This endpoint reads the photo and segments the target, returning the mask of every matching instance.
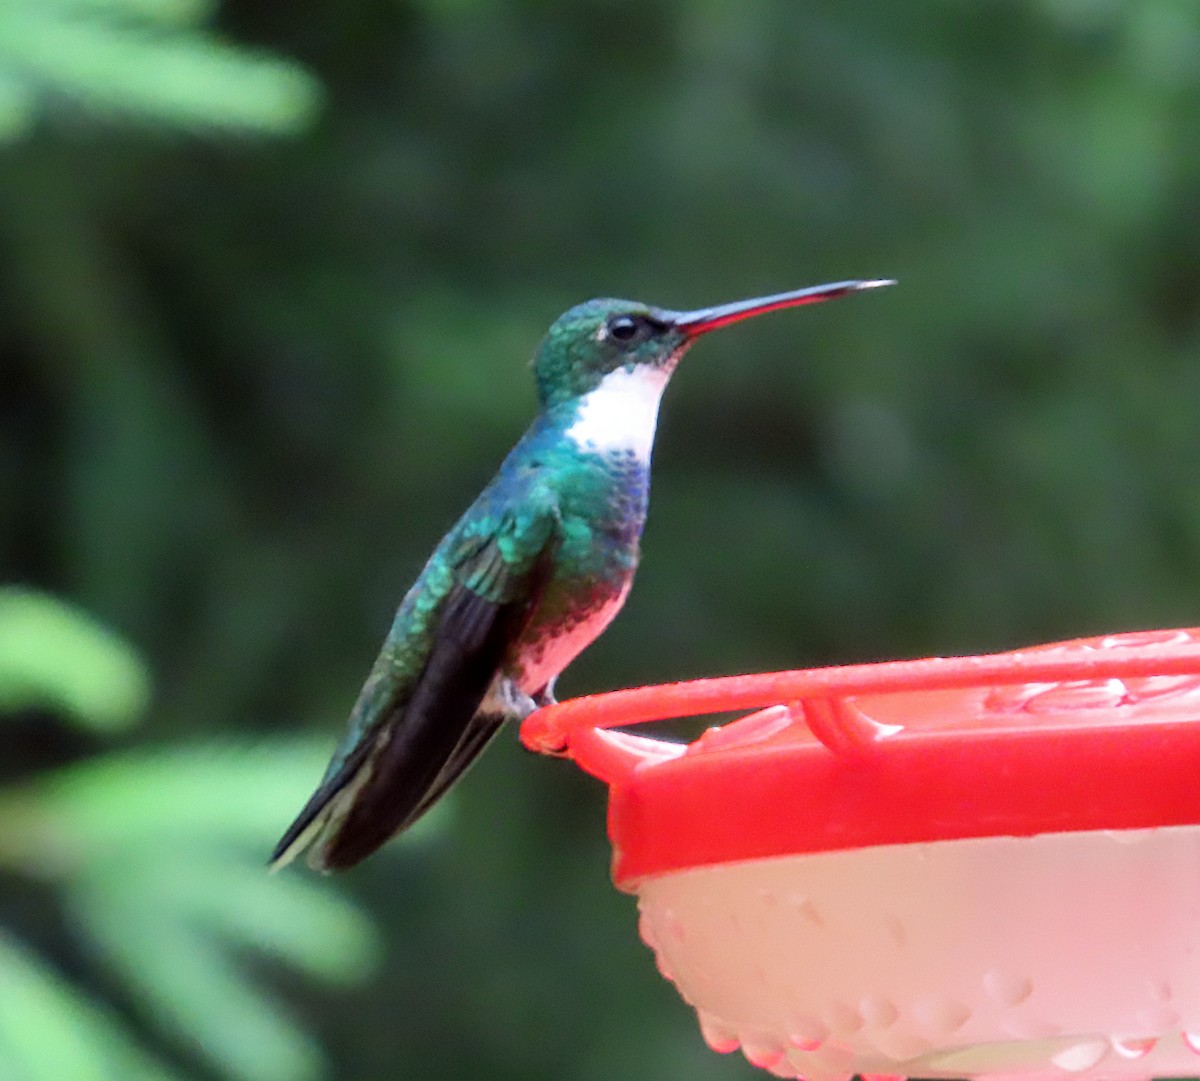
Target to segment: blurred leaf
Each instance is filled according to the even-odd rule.
[[[138,1006],[179,1043],[201,1053],[228,1076],[249,1081],[309,1081],[320,1073],[320,1054],[315,1044],[271,999],[252,988],[229,956],[198,932],[172,919],[172,911],[156,911],[149,897],[136,895],[148,883],[135,872],[128,882],[114,876],[86,891],[75,912],[106,963],[136,995]]]
[[[318,1048],[268,991],[258,989],[241,967],[257,954],[325,980],[357,981],[368,973],[381,948],[371,923],[351,903],[309,877],[268,875],[265,859],[281,821],[280,809],[296,805],[325,755],[314,747],[290,746],[243,752],[235,748],[121,756],[70,768],[22,791],[25,813],[33,802],[41,815],[23,863],[60,883],[69,915],[103,961],[137,996],[140,1009],[177,1042],[201,1052],[229,1077],[249,1081],[308,1081],[321,1073]],[[21,808],[8,807],[1,815],[9,830],[21,827]],[[0,834],[0,852],[15,846]]]
[[[177,1040],[200,1050],[229,1076],[254,1081],[304,1081],[319,1074],[319,1051],[300,1026],[282,1010],[271,993],[257,989],[236,963],[245,952],[268,954],[283,964],[304,968],[316,976],[343,981],[362,978],[379,948],[369,922],[356,909],[330,892],[267,874],[261,866],[187,847],[144,848],[137,858],[98,858],[72,882],[67,895],[68,909],[100,955],[137,995],[142,1009]]]
[[[27,99],[34,95],[50,104],[56,96],[76,100],[97,111],[124,114],[186,127],[227,127],[278,133],[297,130],[311,119],[318,93],[314,81],[296,64],[226,45],[192,28],[205,13],[205,6],[183,0],[12,0],[0,10],[0,79],[23,89]]]
[[[90,912],[95,905],[105,912],[119,906],[131,926],[141,926],[144,920],[175,924],[199,935],[216,951],[250,948],[326,980],[351,983],[364,977],[376,961],[380,945],[373,926],[356,907],[330,887],[309,877],[273,875],[243,857],[215,854],[200,848],[145,849],[132,863],[128,857],[96,859],[78,877],[69,890],[76,911]]]
[[[32,123],[35,107],[35,95],[24,82],[0,70],[0,143],[24,135]]]
[[[44,814],[56,823],[55,829],[77,853],[135,852],[145,846],[175,845],[232,846],[248,848],[265,862],[271,846],[323,773],[331,746],[324,740],[265,742],[249,749],[232,744],[185,747],[113,755],[61,770],[39,783],[37,797]]]
[[[174,1075],[142,1052],[116,1022],[108,1018],[82,995],[6,935],[0,934],[0,1076],[17,1081],[108,1081],[118,1077],[132,1081],[171,1081]]]
[[[190,857],[170,872],[170,890],[175,894],[180,913],[231,945],[250,947],[319,978],[343,983],[362,979],[376,966],[382,947],[377,931],[361,911],[326,882],[305,874],[263,875],[261,865]],[[163,888],[150,896],[163,896]]]
[[[211,14],[215,6],[215,0],[56,0],[64,13],[74,16],[98,13],[107,17],[118,17],[122,19],[144,19],[148,21],[166,24],[191,24]]]
[[[0,714],[33,707],[61,710],[79,725],[102,731],[125,730],[134,724],[142,714],[150,696],[150,676],[133,650],[79,609],[53,597],[18,587],[0,588]]]

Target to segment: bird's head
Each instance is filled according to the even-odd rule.
[[[859,290],[893,284],[888,280],[838,282],[684,313],[621,299],[593,299],[569,309],[554,322],[534,354],[533,364],[542,408],[549,408],[584,396],[598,388],[608,376],[643,374],[650,382],[665,384],[681,356],[697,338],[709,331],[770,311],[828,300]]]

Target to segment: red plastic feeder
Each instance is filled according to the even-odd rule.
[[[566,755],[610,786],[609,821],[616,884],[639,897],[640,931],[663,972],[696,1009],[704,1036],[716,1051],[736,1050],[777,1076],[839,1081],[854,1074],[894,1077],[1143,1078],[1200,1074],[1200,628],[1084,639],[999,655],[897,662],[714,679],[605,694],[548,707],[525,720],[521,738],[532,750]],[[606,730],[614,726],[741,709],[758,711],[683,744]]]

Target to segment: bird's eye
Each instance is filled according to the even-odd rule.
[[[632,340],[638,335],[640,328],[640,322],[631,316],[618,316],[609,321],[607,329],[610,337],[621,342],[628,342]]]

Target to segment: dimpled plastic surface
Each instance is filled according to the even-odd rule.
[[[640,931],[667,976],[697,1011],[704,1037],[718,1052],[740,1049],[751,1062],[779,1075],[828,1081],[856,1074],[944,1077],[1138,1078],[1200,1074],[1200,827],[1176,827],[1159,830],[1065,833],[1028,838],[979,838],[780,857],[669,873],[638,884]]]
[[[776,1075],[822,1081],[849,1077],[1134,1078],[1200,1075],[1200,632],[1184,629],[1109,636],[984,657],[939,659],[738,677],[624,692],[561,704],[531,716],[521,732],[528,746],[569,756],[610,785],[609,826],[617,884],[638,896],[641,933],[668,977],[697,1012],[704,1037],[716,1051],[742,1050],[748,1060]],[[602,730],[613,725],[738,708],[759,709],[686,745]]]

